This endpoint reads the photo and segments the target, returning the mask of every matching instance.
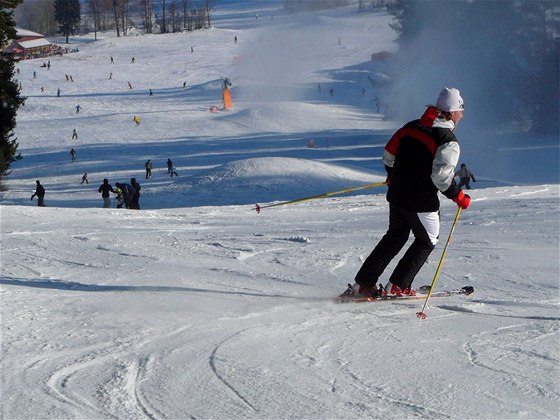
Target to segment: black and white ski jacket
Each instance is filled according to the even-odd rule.
[[[459,144],[453,132],[454,122],[436,118],[431,126],[425,126],[424,120],[420,119],[409,122],[394,134],[385,147],[383,159],[388,175],[388,188],[387,199],[390,203],[407,210],[418,212],[431,212],[438,211],[440,206],[438,195],[438,190],[450,199],[456,198],[460,191],[454,180],[454,173],[460,154]]]

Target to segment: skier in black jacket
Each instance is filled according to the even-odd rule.
[[[44,201],[45,191],[44,187],[41,185],[39,180],[37,180],[36,183],[36,189],[35,193],[31,196],[31,201],[36,195],[38,198],[38,206],[43,207],[45,207]]]
[[[453,132],[463,115],[464,103],[459,91],[454,88],[444,88],[438,98],[436,106],[429,106],[421,118],[408,123],[396,132],[385,146],[383,159],[387,173],[389,212],[389,227],[387,232],[363,264],[355,279],[356,283],[344,294],[362,296],[377,296],[388,294],[399,296],[416,294],[411,287],[414,278],[425,262],[437,243],[440,225],[438,191],[465,210],[470,205],[470,197],[461,190],[454,181],[454,171],[460,155],[459,144]],[[386,286],[376,287],[379,278],[387,266],[406,244],[411,230],[415,239],[395,268]]]
[[[131,184],[135,191],[131,198],[131,209],[134,209],[139,210],[140,208],[139,202],[140,196],[141,185],[137,182],[136,178],[131,178]]]
[[[115,193],[116,194],[117,193],[110,184],[109,185],[108,179],[103,179],[103,184],[99,187],[98,192],[103,194],[102,195],[103,201],[104,201],[103,208],[110,208],[110,196],[109,192]]]

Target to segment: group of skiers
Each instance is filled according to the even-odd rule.
[[[117,208],[122,208],[123,204],[127,209],[140,209],[139,200],[141,187],[135,178],[131,178],[130,184],[116,182],[114,190],[106,178],[103,183],[99,188],[99,192],[102,193],[102,197],[104,201],[103,207],[106,208],[110,207],[110,197],[109,192],[114,192],[117,196]],[[145,164],[146,174],[146,179],[151,178],[153,165],[149,158]],[[173,175],[178,176],[172,161],[168,158],[167,162],[168,172],[173,178]]]
[[[131,178],[130,183],[115,183],[115,190],[109,183],[108,179],[105,178],[102,185],[99,187],[98,192],[102,194],[103,202],[103,208],[111,208],[110,192],[116,194],[117,204],[117,208],[121,208],[125,205],[125,208],[139,210],[140,208],[139,200],[141,187],[135,178]]]
[[[103,199],[103,208],[111,208],[111,193],[116,195],[118,209],[123,207],[134,210],[140,210],[140,191],[141,187],[134,177],[130,179],[130,184],[118,182],[115,183],[115,188],[110,184],[106,177],[99,187],[98,191]],[[37,196],[39,201],[39,206],[44,207],[45,203],[44,199],[45,195],[45,190],[39,181],[37,181],[37,188],[31,199]],[[178,175],[172,160],[167,158],[167,173],[171,174],[171,178]],[[146,179],[152,178],[152,163],[149,158],[145,164],[146,172]],[[86,171],[82,177],[82,183],[89,184],[88,175]],[[73,162],[76,158],[76,151],[72,149],[72,154]]]
[[[111,208],[111,193],[116,194],[117,204],[116,208],[123,208],[140,210],[139,200],[141,187],[135,178],[131,178],[130,183],[121,183],[117,182],[114,187],[109,183],[108,179],[104,179],[97,191],[102,194],[103,204],[103,208]],[[38,179],[36,182],[36,190],[31,199],[38,196],[38,206],[45,207],[44,200],[45,190]],[[172,177],[178,175],[172,161],[168,158],[167,163],[168,173]],[[149,158],[145,165],[146,169],[146,179],[151,178],[152,163]],[[86,172],[82,175],[81,184],[89,184],[88,173]],[[74,148],[71,152],[72,161],[77,160],[77,154]]]
[[[111,200],[110,193],[116,194],[117,204],[117,208],[121,208],[125,205],[125,208],[139,210],[140,208],[139,200],[141,187],[135,178],[131,178],[130,183],[115,183],[115,189],[109,183],[108,179],[104,179],[103,182],[98,189],[98,192],[102,194],[103,202],[103,208],[111,208]],[[44,196],[45,198],[45,189],[38,179],[37,179],[35,192],[31,197],[31,201],[36,197],[38,197],[38,207],[45,207]],[[87,173],[83,175],[87,178]]]

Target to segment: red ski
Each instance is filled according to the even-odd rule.
[[[354,303],[371,302],[394,301],[419,300],[426,299],[429,292],[430,286],[422,286],[417,291],[416,295],[411,296],[405,295],[400,296],[388,295],[376,297],[370,297],[346,295],[344,293],[336,298],[336,303]],[[470,295],[474,293],[474,288],[471,286],[466,286],[459,289],[436,291],[432,292],[430,297],[447,297],[457,295]]]

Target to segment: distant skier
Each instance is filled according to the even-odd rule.
[[[88,178],[88,174],[86,171],[82,177],[81,183],[82,185],[85,181],[86,184],[89,184]]]
[[[76,114],[78,114],[82,108],[81,107],[79,104],[76,106]]]
[[[233,85],[230,79],[228,78],[224,78],[222,82],[222,89],[231,89]]]
[[[132,196],[131,199],[131,207],[129,208],[133,209],[140,210],[140,206],[139,203],[141,186],[140,185],[136,180],[136,178],[131,178],[131,185],[134,189],[135,191]]]
[[[146,179],[151,178],[152,174],[152,168],[153,166],[150,159],[149,158],[145,164],[146,174]]]
[[[109,184],[108,179],[104,179],[103,184],[99,187],[98,192],[102,194],[103,202],[104,202],[103,207],[104,208],[110,208],[110,196],[109,192],[113,193],[118,194],[118,192],[114,190],[112,186]]]
[[[77,128],[74,128],[73,130],[72,139],[78,139]]]
[[[70,152],[71,160],[73,162],[75,162],[77,159],[77,153],[75,149],[73,147]]]
[[[169,157],[167,160],[167,163],[168,173],[171,173],[171,171],[173,167],[173,163]]]
[[[128,85],[129,89],[133,89],[132,84],[131,86],[131,82],[128,82]]]
[[[31,196],[31,201],[36,195],[38,198],[38,206],[41,207],[45,207],[44,201],[45,191],[44,187],[41,185],[39,180],[37,180],[36,183],[36,189],[35,193]]]
[[[59,87],[57,90],[57,97],[60,97],[61,95],[61,91]]]
[[[471,178],[473,182],[477,182],[472,172],[467,168],[466,164],[462,163],[460,167],[460,170],[456,172],[454,176],[460,178],[460,183],[459,181],[458,187],[460,188],[464,186],[467,188],[465,189],[471,189],[470,182]]]
[[[133,115],[133,121],[137,127],[138,126],[140,125],[140,119],[139,117],[135,115],[134,117]]]
[[[379,113],[380,113],[380,101],[378,97],[376,96],[374,99],[375,106],[376,108],[376,112]]]

